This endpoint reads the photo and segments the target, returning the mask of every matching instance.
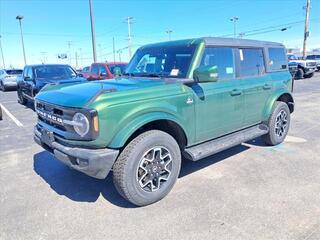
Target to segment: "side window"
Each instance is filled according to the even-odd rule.
[[[99,65],[99,74],[107,74],[106,67],[102,65]]]
[[[235,78],[234,56],[234,49],[225,47],[221,47],[213,48],[215,47],[210,48],[210,47],[205,49],[200,65],[201,66],[216,66],[217,68],[218,74],[218,78],[221,79],[226,79]]]
[[[284,48],[269,48],[268,50],[269,58],[269,62],[270,70],[276,70],[274,71],[287,69],[287,62],[285,50]]]
[[[95,74],[99,74],[99,66],[97,65],[93,65],[92,70],[91,68],[91,72]]]
[[[29,67],[27,71],[27,77],[30,77],[30,79],[33,79],[33,76],[32,67]]]
[[[23,71],[23,78],[25,78],[27,76],[28,70],[30,68],[26,67],[25,67]]]
[[[264,74],[265,72],[265,66],[264,61],[263,50],[262,49],[254,48],[241,48],[243,49],[239,49],[239,73],[240,77],[244,77],[259,76]]]

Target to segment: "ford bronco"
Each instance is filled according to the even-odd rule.
[[[199,38],[146,45],[138,49],[129,64],[124,74],[114,79],[94,81],[76,85],[49,85],[37,94],[35,104],[38,120],[34,130],[34,140],[53,154],[58,159],[70,167],[95,178],[104,179],[112,169],[114,183],[120,195],[132,203],[139,206],[151,204],[165,197],[172,188],[178,178],[182,158],[196,161],[231,147],[261,136],[267,145],[277,145],[284,141],[290,126],[290,115],[294,110],[294,103],[292,95],[292,78],[288,69],[285,46],[278,43],[239,39],[215,38]]]

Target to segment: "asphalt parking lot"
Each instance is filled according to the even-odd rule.
[[[179,179],[170,194],[158,203],[145,207],[137,208],[123,200],[112,185],[112,173],[104,180],[97,180],[70,169],[56,160],[47,152],[33,142],[33,127],[37,118],[30,105],[26,107],[17,103],[15,91],[0,93],[0,102],[7,111],[3,113],[4,120],[0,122],[0,239],[161,239],[243,239],[247,240],[268,239],[320,240],[320,139],[320,73],[313,78],[296,81],[294,94],[296,105],[296,109],[293,115],[289,135],[284,143],[275,147],[266,147],[259,138],[197,162],[184,161]],[[8,117],[7,112],[11,113],[15,121]]]

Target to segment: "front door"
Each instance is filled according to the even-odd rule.
[[[235,63],[235,51],[233,48],[223,47],[209,47],[206,48],[200,65],[210,66],[216,66],[218,71],[218,80],[215,82],[205,82],[193,84],[192,88],[195,94],[196,116],[197,142],[201,142],[215,138],[238,130],[243,127],[244,108],[243,107],[244,103],[243,90],[240,81],[236,80]]]

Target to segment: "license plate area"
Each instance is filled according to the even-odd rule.
[[[51,147],[52,142],[54,141],[54,137],[53,132],[51,132],[45,129],[42,129],[41,132],[41,141],[47,145]]]

